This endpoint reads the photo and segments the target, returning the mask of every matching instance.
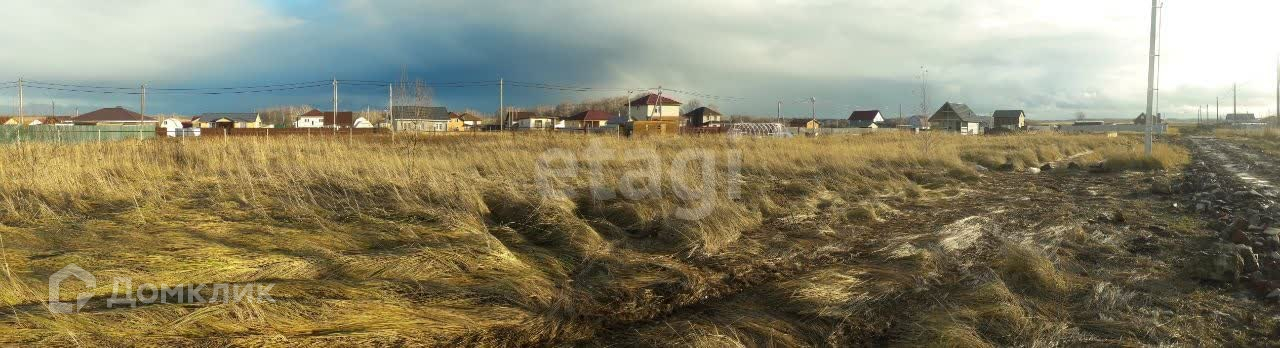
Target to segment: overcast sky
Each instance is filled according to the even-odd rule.
[[[820,118],[845,117],[853,109],[881,108],[888,115],[919,113],[920,67],[929,69],[931,111],[946,101],[965,102],[984,115],[995,109],[1025,109],[1035,119],[1065,118],[1082,111],[1092,118],[1133,117],[1143,110],[1145,99],[1149,3],[1141,0],[1028,1],[1024,0],[901,0],[534,1],[437,0],[427,1],[356,0],[344,1],[44,1],[11,1],[1,13],[0,79],[131,87],[145,83],[154,88],[249,86],[331,79],[394,80],[402,70],[431,82],[506,80],[610,88],[667,88],[741,98],[730,100],[701,99],[729,113],[773,115],[779,99],[788,115],[808,115],[809,105],[793,102],[815,96]],[[1279,1],[1239,0],[1168,0],[1165,11],[1161,110],[1176,117],[1194,117],[1198,106],[1223,96],[1223,114],[1231,110],[1231,83],[1240,83],[1240,110],[1264,114],[1274,109]],[[205,96],[151,94],[147,113],[233,112],[286,104],[308,104],[329,109],[331,88],[320,87],[260,94]],[[27,89],[28,113],[46,113],[56,100],[60,114],[118,105],[138,109],[138,96]],[[490,112],[497,108],[497,87],[436,88],[436,102],[452,109],[472,108]],[[626,93],[569,92],[507,87],[508,105],[547,104]],[[341,87],[341,109],[386,108],[386,87]],[[0,89],[0,113],[15,113],[16,89]]]

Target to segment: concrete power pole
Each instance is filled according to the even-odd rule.
[[[1233,103],[1232,114],[1238,114],[1238,88],[1237,84],[1233,84]]]
[[[505,130],[507,126],[507,113],[505,109],[504,90],[505,86],[505,82],[504,78],[499,78],[499,108],[497,117],[499,124],[499,130]]]
[[[334,77],[333,80],[333,128],[338,128],[338,77]]]
[[[24,103],[24,84],[25,82],[23,78],[18,79],[18,111],[19,127],[17,127],[16,140],[17,144],[21,144],[21,134],[23,119],[25,114]]]
[[[781,110],[782,106],[782,102],[780,99],[777,103],[777,114],[776,116],[779,122],[783,121],[782,120]]]
[[[391,123],[391,127],[393,134],[397,131],[397,127],[394,116],[394,89],[393,84],[389,84],[388,87],[389,96],[388,111],[388,118]]]
[[[18,113],[19,123],[22,123],[23,119],[25,115],[24,104],[24,81],[21,77],[18,82]]]
[[[1158,0],[1152,0],[1150,40],[1149,45],[1149,58],[1148,81],[1147,100],[1145,116],[1145,140],[1144,147],[1146,156],[1151,158],[1152,152],[1152,127],[1154,95],[1155,71],[1156,49],[1157,44],[1156,39],[1158,27],[1157,25],[1159,6]]]

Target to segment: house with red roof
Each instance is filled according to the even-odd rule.
[[[355,118],[353,112],[323,112],[316,109],[313,109],[297,117],[293,127],[297,128],[371,128],[372,126],[368,121],[363,118]]]
[[[657,94],[650,93],[633,100],[629,104],[629,115],[633,120],[642,121],[679,121],[681,118],[681,103],[667,96],[661,96]]]

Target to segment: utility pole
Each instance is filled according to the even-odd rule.
[[[816,120],[816,100],[815,96],[810,98],[811,108],[811,120]]]
[[[1280,55],[1278,55],[1277,60],[1277,74],[1276,97],[1276,103],[1277,107],[1275,112],[1277,125],[1280,125]]]
[[[51,117],[55,117],[57,116],[56,111],[56,101],[51,101]]]
[[[633,101],[632,99],[632,95],[633,91],[628,89],[627,94],[627,99],[626,110],[627,120],[628,122],[632,121],[631,109],[632,109],[631,105]]]
[[[779,122],[782,122],[781,107],[782,109],[782,102],[780,99],[777,103],[777,116],[776,116]]]
[[[1238,88],[1237,84],[1233,84],[1233,103],[1232,114],[1238,114]]]
[[[333,128],[338,128],[338,77],[334,77],[333,80]]]
[[[20,78],[18,82],[18,113],[19,123],[21,124],[25,115],[24,102],[24,79]]]
[[[657,108],[657,114],[660,119],[663,114],[663,87],[659,84],[658,91],[656,100]]]
[[[506,117],[508,117],[507,113],[505,109],[504,92],[505,83],[504,79],[500,77],[499,82],[499,113],[498,117],[499,123],[499,127],[500,131],[506,129],[507,123]]]
[[[139,127],[138,136],[139,140],[143,139],[143,126],[145,122],[146,106],[146,84],[141,85],[140,106],[140,112]]]
[[[1220,100],[1220,96],[1215,98],[1215,124],[1221,121],[1220,118],[1220,106],[1221,102]]]
[[[389,96],[388,117],[391,123],[391,127],[394,139],[394,135],[397,130],[397,125],[395,121],[394,114],[394,89],[393,84],[389,84],[388,87]]]
[[[1148,80],[1147,101],[1145,117],[1145,153],[1147,157],[1151,157],[1152,153],[1152,124],[1154,96],[1155,70],[1157,23],[1157,19],[1159,7],[1158,0],[1152,0],[1151,19],[1151,26],[1149,48],[1149,59]]]
[[[23,78],[20,77],[18,84],[18,96],[19,102],[18,111],[19,125],[17,128],[16,142],[20,145],[21,143],[21,134],[23,119],[25,114],[24,103],[24,86],[25,82]]]

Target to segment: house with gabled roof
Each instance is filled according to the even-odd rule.
[[[886,121],[879,110],[860,110],[852,112],[848,119],[849,121],[850,127],[859,128],[878,128]]]
[[[667,96],[662,96],[653,93],[649,93],[633,100],[629,104],[630,117],[634,120],[641,121],[679,121],[681,117],[680,109],[683,104]]]
[[[468,112],[463,113],[458,115],[457,120],[461,122],[465,128],[472,129],[480,127],[483,123],[484,119],[482,117],[472,114]]]
[[[350,128],[356,125],[356,119],[353,112],[324,112],[316,109],[313,109],[305,113],[296,117],[295,128]]]
[[[395,106],[392,110],[392,116],[396,129],[400,131],[419,132],[435,132],[462,131],[463,123],[458,119],[458,115],[449,112],[446,107],[430,106]]]
[[[81,125],[155,125],[159,122],[155,118],[146,116],[119,106],[111,108],[104,108],[80,115],[70,119],[74,124]]]
[[[570,129],[588,129],[599,128],[607,126],[609,122],[615,115],[604,111],[594,110],[588,110],[573,115],[564,119],[565,123],[565,128]]]
[[[1026,128],[1026,113],[1022,110],[996,110],[993,114],[993,120],[994,124],[992,128],[999,128],[1011,130],[1021,130]]]
[[[718,111],[708,107],[699,107],[683,115],[687,121],[689,126],[694,127],[720,127],[724,124],[723,119],[723,115]]]
[[[936,112],[929,119],[929,123],[932,129],[956,132],[963,134],[983,134],[988,126],[993,122],[990,117],[981,117],[975,114],[966,104],[947,102]]]

